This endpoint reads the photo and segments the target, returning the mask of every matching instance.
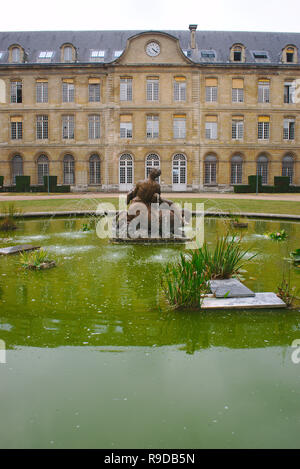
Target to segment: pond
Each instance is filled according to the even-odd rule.
[[[0,257],[0,339],[6,342],[6,364],[0,364],[0,412],[2,423],[0,431],[0,448],[179,448],[300,447],[300,364],[294,364],[291,358],[293,340],[300,339],[300,311],[278,311],[176,312],[169,308],[161,291],[160,278],[163,265],[179,257],[185,246],[111,245],[108,241],[98,239],[95,233],[80,231],[85,219],[23,220],[13,236],[15,244],[28,243],[41,245],[56,255],[58,267],[47,271],[25,271],[20,267],[18,255]],[[300,286],[300,271],[284,260],[293,249],[299,248],[300,224],[280,221],[251,220],[243,238],[243,245],[259,255],[248,264],[242,274],[248,287],[257,291],[276,291],[284,273],[290,276],[292,285]],[[223,219],[206,218],[205,223],[205,238],[213,244],[226,228]],[[287,241],[280,243],[265,238],[263,233],[282,229],[288,233]]]

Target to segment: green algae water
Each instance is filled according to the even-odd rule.
[[[0,362],[0,448],[203,448],[300,448],[300,365],[292,362],[293,341],[300,338],[300,310],[213,312],[173,311],[167,304],[161,291],[160,276],[165,264],[178,258],[185,246],[113,245],[105,240],[99,240],[94,232],[82,232],[83,219],[62,218],[50,220],[32,220],[21,222],[13,237],[13,244],[30,243],[43,246],[55,256],[58,266],[49,271],[25,271],[20,267],[18,255],[0,257],[0,339],[6,342],[6,364]],[[243,232],[243,245],[259,255],[244,267],[242,274],[247,286],[256,291],[276,291],[284,272],[294,286],[300,287],[300,271],[285,260],[291,251],[300,247],[300,224],[287,222],[251,220],[248,229]],[[225,232],[225,223],[220,219],[205,219],[205,239],[214,245],[217,235]],[[288,240],[280,243],[266,239],[263,233],[282,229],[288,232]]]

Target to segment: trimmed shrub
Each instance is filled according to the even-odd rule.
[[[57,176],[45,176],[43,177],[44,181],[44,189],[47,193],[48,191],[48,182],[49,184],[49,192],[56,192],[57,186]]]
[[[290,181],[288,176],[275,176],[274,179],[274,183],[276,192],[289,192]]]
[[[70,185],[62,185],[60,186],[56,186],[56,192],[61,193],[69,193],[70,191]]]
[[[261,192],[262,186],[262,176],[252,175],[250,176],[248,176],[248,183],[251,189],[251,192],[256,192],[257,184],[257,176],[258,178],[258,192]]]
[[[237,193],[250,193],[251,191],[251,189],[249,185],[235,185],[234,188],[234,192]]]
[[[300,193],[300,186],[289,186],[289,192],[294,193]]]
[[[16,176],[16,192],[29,192],[30,190],[30,176]]]
[[[275,187],[273,186],[267,185],[263,185],[261,188],[260,192],[265,193],[272,193],[277,192]]]
[[[3,187],[4,181],[4,176],[0,176],[0,187]]]

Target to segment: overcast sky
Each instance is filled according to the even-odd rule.
[[[92,0],[75,2],[77,0],[52,0],[43,4],[35,0],[14,0],[12,4],[3,1],[1,10],[0,31],[53,30],[97,30],[124,29],[149,30],[188,29],[188,24],[198,24],[198,29],[205,30],[231,30],[300,32],[300,0],[285,1],[281,0],[216,0],[210,1],[194,0]]]

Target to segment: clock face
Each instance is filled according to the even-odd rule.
[[[147,54],[152,57],[159,55],[160,51],[160,47],[158,43],[154,42],[151,42],[147,44],[146,49]]]

